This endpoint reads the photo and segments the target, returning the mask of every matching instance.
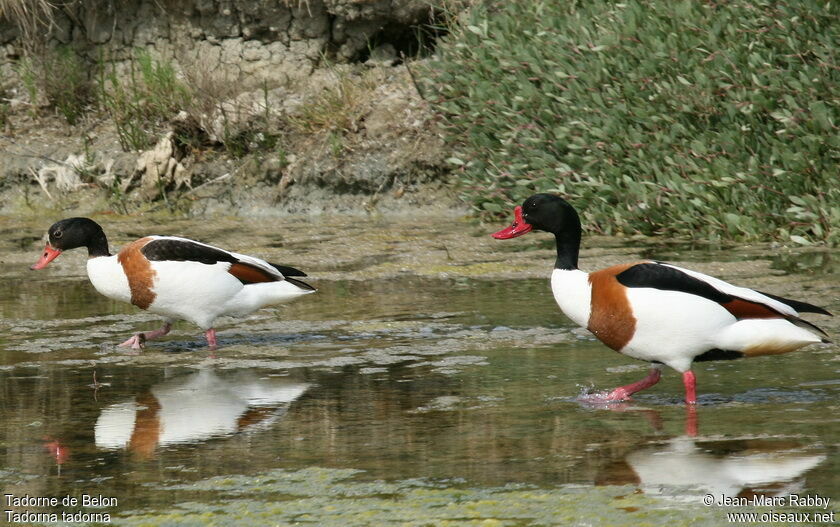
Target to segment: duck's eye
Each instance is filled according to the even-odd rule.
[[[52,235],[53,238],[58,239],[62,237],[63,235],[63,231],[57,230]]]

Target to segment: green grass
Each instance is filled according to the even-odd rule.
[[[53,48],[43,48],[28,54],[18,63],[17,72],[32,104],[33,112],[43,103],[60,115],[70,125],[76,125],[95,103],[93,85],[88,74],[90,69],[81,56],[74,50],[66,45]]]
[[[363,72],[357,75],[347,71],[330,68],[336,78],[336,82],[310,97],[302,105],[298,114],[289,121],[292,127],[301,132],[311,134],[323,132],[342,134],[357,131],[365,110],[376,86],[370,73]]]
[[[617,3],[597,0],[586,2],[496,2],[473,8],[439,47],[439,57],[426,72],[427,89],[446,118],[450,139],[457,151],[450,161],[458,169],[463,196],[485,215],[509,215],[510,206],[541,190],[563,194],[579,209],[589,230],[610,233],[664,234],[716,240],[782,239],[799,243],[840,242],[840,185],[837,169],[840,156],[837,85],[840,78],[835,46],[840,39],[840,13],[832,3],[816,1],[738,1],[722,3],[655,0]]]
[[[126,151],[146,149],[153,145],[158,138],[164,125],[176,116],[179,111],[187,107],[194,93],[179,79],[171,62],[154,58],[146,51],[141,50],[136,52],[127,73],[118,71],[113,66],[108,73],[103,66],[99,84],[100,99],[103,106],[115,124],[121,146]]]
[[[169,129],[174,129],[176,142],[187,149],[200,150],[215,146],[236,159],[253,152],[272,151],[278,144],[277,120],[270,103],[267,84],[263,86],[263,101],[258,114],[252,115],[255,110],[236,103],[237,83],[217,76],[201,68],[210,66],[194,64],[181,76],[172,62],[164,58],[153,57],[149,52],[140,50],[136,52],[128,72],[120,72],[112,67],[110,73],[103,73],[100,79],[100,97],[103,106],[116,126],[121,145],[125,151],[143,150],[152,146]],[[202,117],[218,115],[222,122],[222,129],[216,144],[212,145],[208,138],[209,131],[203,128]],[[184,118],[178,117],[183,112]]]

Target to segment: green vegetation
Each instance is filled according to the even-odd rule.
[[[218,111],[222,118],[223,126],[222,141],[228,154],[235,158],[241,158],[253,152],[262,152],[283,151],[281,143],[282,136],[279,129],[282,125],[272,111],[267,82],[263,82],[262,91],[262,100],[258,108],[245,109],[240,106],[234,105],[231,111],[237,115],[229,115],[225,97],[216,97]],[[253,115],[241,115],[251,113]]]
[[[840,243],[840,186],[837,169],[840,150],[837,88],[840,78],[835,49],[840,36],[837,8],[827,1],[738,1],[722,3],[655,0],[632,0],[621,3],[594,0],[590,2],[497,2],[470,10],[439,48],[439,59],[430,67],[428,88],[445,116],[457,152],[450,161],[459,169],[464,197],[485,214],[510,216],[509,208],[536,191],[562,193],[581,210],[586,227],[597,232],[681,235],[707,239],[758,239],[770,236],[805,244],[817,241]]]
[[[100,97],[104,107],[115,123],[121,145],[126,150],[140,150],[150,147],[157,139],[157,128],[172,118],[187,105],[193,95],[186,85],[177,76],[174,68],[170,62],[155,60],[147,51],[138,51],[126,76],[114,68],[100,80]]]
[[[641,525],[718,526],[727,512],[763,513],[767,510],[755,507],[705,507],[692,503],[675,505],[675,501],[641,493],[632,486],[560,486],[541,488],[528,484],[514,483],[493,487],[473,487],[456,480],[439,481],[420,478],[392,481],[364,481],[364,472],[351,469],[331,469],[312,467],[299,470],[272,470],[253,476],[232,475],[215,477],[188,484],[170,485],[161,491],[189,493],[190,501],[184,501],[164,510],[118,514],[113,519],[115,526],[159,526],[233,525],[245,526],[309,524],[323,526],[362,527],[374,525],[396,525],[410,527],[440,526],[461,527],[579,525],[637,526]],[[785,508],[776,512],[794,513],[802,511]],[[210,504],[205,501],[208,494],[215,497]]]
[[[357,130],[364,113],[365,106],[376,86],[369,74],[354,75],[347,71],[330,68],[337,80],[335,85],[327,87],[308,99],[302,106],[298,115],[290,120],[290,124],[296,129],[303,132],[313,134],[324,131],[342,134]]]
[[[30,100],[35,104],[42,102],[59,113],[69,125],[76,125],[94,101],[94,96],[84,60],[71,47],[61,46],[56,48],[44,48],[35,53],[27,55],[18,65],[18,73]]]

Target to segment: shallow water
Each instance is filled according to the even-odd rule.
[[[662,382],[625,404],[587,405],[577,398],[585,390],[603,390],[642,378],[647,367],[608,350],[559,314],[548,289],[550,249],[526,244],[491,245],[480,235],[489,228],[464,224],[462,235],[449,231],[450,222],[376,224],[376,234],[349,242],[340,235],[354,222],[339,219],[325,225],[300,221],[296,241],[278,241],[269,227],[242,241],[233,227],[176,221],[180,233],[194,227],[203,239],[256,254],[286,251],[283,262],[307,269],[320,292],[289,305],[260,311],[244,320],[225,319],[219,326],[220,351],[210,357],[198,330],[185,322],[137,356],[114,346],[134,331],[156,327],[156,317],[98,296],[84,277],[84,254],[63,254],[56,266],[35,274],[26,269],[39,252],[38,223],[0,222],[5,232],[18,232],[0,245],[0,415],[0,476],[5,494],[63,498],[101,495],[118,500],[104,507],[7,505],[5,511],[108,513],[110,523],[132,525],[266,524],[369,525],[435,525],[656,524],[725,524],[725,512],[816,512],[820,507],[705,507],[702,497],[810,495],[833,499],[826,511],[838,511],[840,459],[837,448],[840,371],[836,345],[819,346],[783,356],[696,365],[700,403],[694,412],[684,408],[679,375],[667,370]],[[838,252],[644,245],[602,240],[590,243],[581,264],[589,267],[643,256],[674,261],[739,282],[840,310]],[[120,242],[152,228],[115,218]],[[833,318],[809,317],[836,337],[839,328]],[[307,239],[313,263],[303,263]]]

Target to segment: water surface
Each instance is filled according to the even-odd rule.
[[[97,495],[116,498],[118,504],[104,507],[4,507],[11,510],[108,512],[112,524],[153,525],[308,523],[321,525],[450,524],[457,525],[722,524],[725,512],[771,509],[704,507],[702,497],[788,496],[793,493],[840,498],[837,443],[840,372],[836,345],[821,346],[782,356],[697,365],[699,407],[686,410],[679,374],[667,370],[662,382],[627,403],[597,407],[578,402],[583,390],[605,390],[643,377],[647,366],[608,350],[558,313],[547,285],[551,248],[486,243],[480,227],[467,225],[461,235],[450,233],[445,224],[380,223],[355,252],[344,238],[345,220],[319,227],[301,219],[298,241],[277,240],[268,228],[243,241],[253,254],[285,250],[282,262],[306,268],[320,292],[289,305],[260,311],[243,320],[225,319],[218,325],[221,349],[211,357],[197,328],[180,322],[167,337],[134,356],[115,346],[134,331],[156,328],[156,317],[99,296],[85,279],[83,254],[63,254],[55,268],[36,274],[25,269],[39,254],[38,230],[28,225],[18,227],[22,235],[0,246],[0,260],[7,262],[0,279],[0,475],[5,493],[45,497]],[[644,257],[664,258],[746,284],[840,309],[836,252],[692,247],[628,244],[606,240],[584,252],[583,266]],[[235,229],[194,224],[206,240],[233,247]],[[117,239],[151,231],[117,221]],[[308,268],[297,250],[308,238],[314,258]],[[836,336],[837,322],[811,317]],[[180,232],[193,224],[178,222]]]

